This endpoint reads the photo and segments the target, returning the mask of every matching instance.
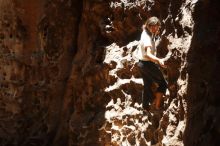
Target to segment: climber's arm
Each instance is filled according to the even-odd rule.
[[[151,61],[155,63],[157,63],[163,67],[165,67],[163,59],[161,59],[152,54],[151,51],[150,46],[146,46],[148,47],[145,47],[145,52],[146,52],[144,56],[144,57],[149,59]]]

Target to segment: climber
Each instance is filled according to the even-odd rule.
[[[162,73],[159,68],[160,66],[165,68],[165,66],[164,59],[156,57],[157,48],[156,50],[155,41],[156,37],[159,33],[159,30],[161,25],[160,20],[156,17],[150,17],[145,23],[142,28],[143,29],[139,43],[139,47],[137,49],[137,56],[139,60],[138,65],[141,74],[143,79],[144,87],[142,94],[142,100],[143,108],[147,110],[148,110],[150,109],[148,108],[153,106],[156,110],[160,110],[161,108],[161,104],[163,97],[165,94],[167,87],[167,83],[164,78]],[[156,90],[153,94],[152,88],[152,85],[158,85],[156,86]]]

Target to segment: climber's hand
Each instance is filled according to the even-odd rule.
[[[165,61],[163,59],[159,59],[158,62],[161,67],[166,68],[168,67],[165,65]]]

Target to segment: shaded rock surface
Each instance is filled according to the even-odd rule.
[[[0,97],[0,146],[58,146],[62,145],[75,146],[133,146],[164,145],[168,146],[195,145],[218,145],[219,128],[218,103],[218,78],[212,78],[218,70],[219,54],[219,41],[219,20],[215,20],[218,16],[217,1],[205,1],[201,2],[186,0],[165,1],[141,0],[51,0],[0,0],[0,84],[1,88]],[[137,47],[141,31],[141,26],[148,17],[153,15],[159,17],[162,21],[161,34],[157,41],[159,51],[158,56],[167,58],[168,68],[162,69],[168,82],[169,89],[164,100],[164,111],[156,112],[152,110],[148,113],[142,109],[141,94],[143,83],[136,64],[138,60],[134,56],[134,52]],[[210,14],[203,15],[204,10],[209,10]],[[213,48],[206,53],[206,48]],[[212,33],[213,39],[208,38]]]
[[[220,126],[219,119],[220,121],[219,106],[220,108],[219,99],[220,94],[219,89],[220,79],[218,75],[220,62],[219,61],[220,49],[219,51],[220,45],[219,41],[220,35],[220,30],[219,11],[217,6],[219,2],[215,1],[209,1],[211,2],[203,1],[205,2],[200,2],[196,5],[195,10],[193,17],[195,19],[194,32],[190,49],[188,55],[187,63],[188,61],[187,70],[189,75],[187,91],[187,95],[188,111],[187,115],[188,119],[187,126],[185,132],[185,136],[184,141],[185,145],[191,146],[198,145],[202,146],[211,145],[219,145],[220,143],[217,139],[220,135]],[[205,10],[209,13],[204,14],[200,13]]]

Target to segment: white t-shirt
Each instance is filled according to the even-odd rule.
[[[145,47],[150,47],[151,51],[152,54],[156,56],[156,53],[155,42],[147,32],[146,30],[143,30],[141,36],[139,43],[139,45],[136,51],[138,52],[136,52],[136,56],[139,60],[148,61],[149,61],[149,59],[145,57],[144,57],[146,53]]]

